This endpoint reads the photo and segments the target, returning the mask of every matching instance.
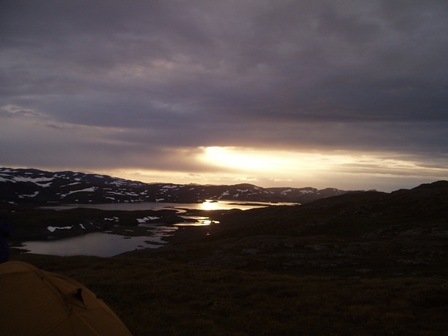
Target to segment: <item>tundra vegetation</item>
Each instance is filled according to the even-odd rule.
[[[181,227],[165,246],[157,249],[138,250],[108,258],[79,256],[67,257],[35,255],[13,250],[12,258],[29,262],[46,270],[65,274],[82,282],[114,309],[134,335],[442,335],[448,330],[448,248],[448,183],[443,181],[391,193],[369,192],[350,193],[317,201],[301,206],[275,206],[244,211],[211,211],[206,214],[221,224],[199,227]],[[74,209],[70,212],[42,212],[33,217],[35,209],[17,208],[7,214],[18,226],[58,220],[54,216],[86,218],[103,217],[106,213]]]

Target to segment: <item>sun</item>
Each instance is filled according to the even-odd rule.
[[[212,163],[216,165],[234,168],[238,170],[257,171],[268,171],[277,167],[282,164],[277,157],[272,156],[262,152],[258,152],[250,149],[230,147],[206,147],[204,153],[204,160]]]

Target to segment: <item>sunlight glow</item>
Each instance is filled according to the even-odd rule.
[[[243,171],[269,172],[279,174],[290,173],[294,171],[299,174],[303,174],[308,172],[326,170],[337,164],[348,164],[353,162],[353,159],[348,156],[340,155],[325,155],[314,153],[302,153],[282,151],[275,151],[269,150],[265,151],[245,148],[227,147],[206,147],[204,150],[202,160],[210,164]]]
[[[423,168],[426,172],[429,167],[422,167],[419,163],[409,160],[397,158],[395,159],[385,158],[380,155],[368,155],[356,153],[311,153],[287,151],[260,150],[256,149],[230,147],[205,147],[199,159],[205,163],[237,171],[247,171],[263,173],[272,173],[275,177],[294,174],[298,176],[306,174],[316,174],[326,172],[343,172],[370,173],[376,172],[383,173],[393,173],[395,171],[404,171],[416,173]]]
[[[201,147],[184,152],[177,150],[174,156],[178,162],[177,171],[157,169],[126,169],[104,172],[98,172],[133,180],[152,183],[156,182],[186,184],[190,183],[219,185],[230,184],[248,183],[264,187],[302,187],[311,186],[317,188],[334,187],[347,190],[360,189],[368,189],[391,190],[397,182],[411,186],[433,180],[446,179],[448,170],[437,167],[429,167],[423,162],[414,161],[411,157],[397,154],[393,157],[387,156],[383,153],[337,152],[300,152],[280,150],[268,150],[240,147]],[[205,202],[204,207],[208,210],[213,209],[214,202]],[[382,186],[377,183],[380,177],[383,182]]]
[[[207,201],[203,202],[201,206],[202,210],[216,210],[218,207],[217,203],[209,200],[205,200]]]

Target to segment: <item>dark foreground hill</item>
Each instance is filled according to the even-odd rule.
[[[30,169],[0,168],[0,203],[45,205],[64,204],[117,203],[154,202],[197,203],[207,199],[218,200],[228,200],[274,202],[287,202],[306,203],[317,199],[344,194],[346,191],[330,188],[319,190],[311,187],[301,188],[263,188],[251,184],[221,185],[176,184],[166,183],[146,183],[111,177],[106,175],[90,174],[68,171],[52,172]]]

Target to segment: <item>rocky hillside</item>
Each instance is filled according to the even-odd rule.
[[[166,202],[189,203],[201,202],[206,199],[221,200],[255,201],[272,202],[289,202],[306,203],[323,198],[344,194],[346,191],[330,188],[319,190],[311,187],[301,188],[262,188],[251,184],[219,185],[174,184],[166,183],[145,183],[117,178],[104,175],[90,174],[69,171],[53,172],[31,169],[0,168],[0,203],[25,204],[71,204],[139,202]]]

